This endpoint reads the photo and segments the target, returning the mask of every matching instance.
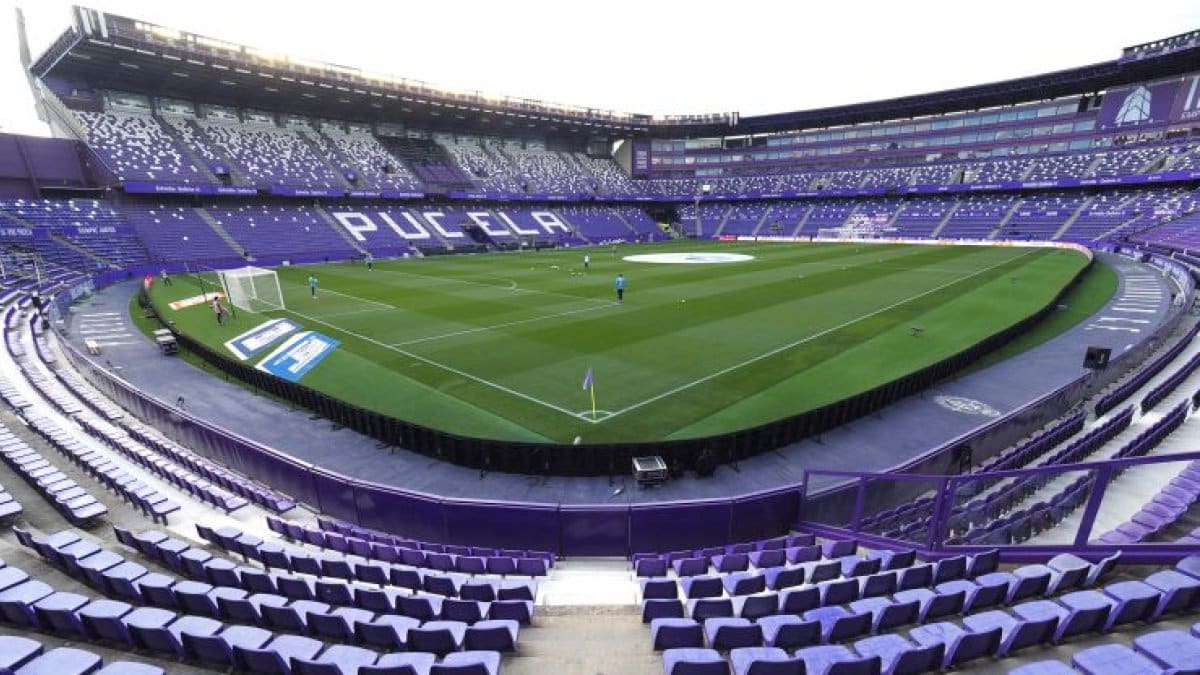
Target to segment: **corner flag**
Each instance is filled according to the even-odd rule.
[[[592,420],[596,420],[596,404],[594,386],[593,370],[589,367],[582,382],[582,389],[590,392],[592,408]]]

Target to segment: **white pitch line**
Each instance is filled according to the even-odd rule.
[[[318,295],[326,293],[343,296],[357,301],[371,304],[390,309],[401,309],[401,308],[387,303],[376,301],[329,289],[318,287],[317,291]],[[291,282],[285,282],[286,285],[297,288],[307,289],[307,285]]]
[[[577,418],[577,414],[567,409],[490,381],[403,349],[345,329],[331,323],[304,314],[288,308],[286,311],[307,320],[324,325],[360,339],[470,380],[474,381],[553,410],[557,411],[573,418]]]
[[[1032,254],[1035,249],[938,286],[817,333],[781,346],[688,383],[684,384],[645,400],[614,412],[602,421],[606,421],[721,376],[811,341],[815,339],[903,305],[956,284]]]
[[[422,343],[435,340],[504,328],[549,319],[561,317],[585,312],[589,312],[615,306],[608,303],[604,305],[597,305],[548,315],[540,316],[493,325],[472,328],[395,343],[391,346],[404,346]]]

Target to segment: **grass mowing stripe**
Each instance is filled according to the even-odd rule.
[[[711,374],[644,400],[638,403],[613,412],[606,420],[610,420],[626,413],[729,373],[814,340],[821,337],[909,303],[990,271],[1013,261],[1006,260],[956,279],[900,301],[891,304],[869,313],[849,320],[830,328],[781,346],[759,355],[715,372]],[[1019,260],[1030,255],[1034,251],[1030,251],[1013,259]]]

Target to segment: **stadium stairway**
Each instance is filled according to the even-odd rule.
[[[197,214],[221,239],[235,251],[240,252],[249,260],[254,260],[251,256],[246,255],[247,249],[230,234],[205,208],[199,207],[194,209]]]

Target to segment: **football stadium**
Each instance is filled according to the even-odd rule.
[[[269,675],[586,675],[902,675],[953,670],[1030,675],[1200,672],[1200,29],[1112,49],[1101,62],[895,97],[764,113],[645,114],[462,89],[367,71],[77,5],[46,45],[31,48],[19,9],[17,55],[45,135],[0,135],[0,673],[69,675],[233,672]]]

